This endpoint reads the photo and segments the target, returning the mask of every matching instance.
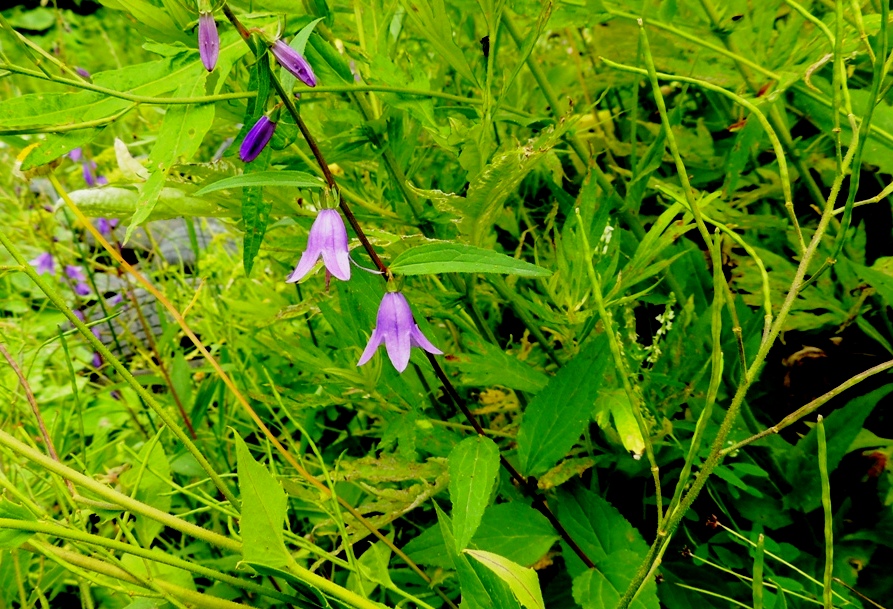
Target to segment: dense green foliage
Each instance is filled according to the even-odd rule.
[[[887,184],[893,171],[893,39],[885,0],[393,0],[237,0],[214,4],[189,0],[78,0],[64,5],[8,7],[0,20],[0,180],[0,310],[0,607],[294,607],[521,609],[889,607],[893,598],[893,322],[893,224]],[[344,219],[354,265],[335,261]],[[305,251],[324,262],[285,281]]]

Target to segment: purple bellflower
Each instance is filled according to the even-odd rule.
[[[272,121],[268,116],[264,115],[255,124],[246,135],[240,147],[239,154],[240,159],[244,162],[250,162],[256,159],[273,136],[276,126],[276,122]]]
[[[87,296],[91,294],[91,289],[89,285],[83,282],[78,282],[75,286],[74,291],[77,295],[82,296]]]
[[[285,281],[289,283],[295,283],[304,278],[321,257],[326,268],[327,273],[343,281],[350,280],[350,265],[347,234],[345,226],[339,212],[334,209],[321,209],[310,230],[307,247],[295,269]]]
[[[74,265],[66,265],[65,270],[65,274],[70,278],[76,281],[82,282],[86,281],[86,277],[83,272],[82,267]]]
[[[35,268],[38,275],[48,274],[55,275],[55,262],[53,256],[48,252],[44,252],[28,262]]]
[[[276,40],[271,47],[271,51],[279,63],[287,70],[309,87],[315,87],[318,81],[309,63],[304,57],[282,40]]]
[[[198,34],[198,45],[202,62],[207,71],[213,71],[218,59],[220,43],[216,23],[213,16],[210,12],[202,12],[199,17]]]
[[[108,237],[111,235],[113,229],[116,228],[119,223],[119,220],[115,218],[110,219],[101,217],[96,219],[96,228],[103,236]]]
[[[384,342],[388,356],[398,372],[402,373],[409,364],[411,347],[419,347],[432,354],[443,354],[422,333],[419,327],[415,322],[407,300],[401,292],[388,292],[383,296],[377,315],[376,326],[364,351],[357,365],[362,366],[370,360],[380,345]]]

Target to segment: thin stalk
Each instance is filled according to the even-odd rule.
[[[575,208],[575,212],[580,229],[580,235],[593,295],[597,311],[602,322],[615,365],[632,411],[643,439],[655,486],[658,530],[663,520],[663,500],[660,481],[659,469],[657,465],[651,440],[651,433],[642,414],[644,406],[640,392],[635,389],[631,382],[631,373],[624,358],[610,315],[606,309],[600,281],[592,262],[592,253],[579,208]]]
[[[238,500],[209,462],[202,452],[169,414],[139,382],[111,351],[92,332],[75,314],[55,288],[43,280],[25,259],[6,234],[0,230],[0,242],[9,252],[18,263],[22,265],[22,270],[78,330],[91,345],[121,376],[134,390],[137,394],[171,430],[193,456],[227,500],[235,506],[239,505]],[[57,191],[71,206],[78,218],[97,239],[113,256],[117,254],[103,237],[74,205],[52,172],[49,177]]]
[[[757,545],[755,552],[754,562],[752,587],[753,609],[763,609],[763,577],[765,542],[763,534],[759,534]]]
[[[832,587],[833,569],[833,513],[831,503],[826,436],[823,422],[823,418],[820,414],[817,419],[818,463],[821,482],[821,501],[823,509],[824,523],[825,557],[825,562],[823,576],[823,601],[824,609],[833,609]]]
[[[866,379],[876,374],[893,368],[893,360],[889,360],[852,377],[848,380],[796,410],[782,419],[774,425],[746,439],[740,441],[722,450],[722,455],[725,456],[770,435],[775,434],[813,412],[833,398]]]

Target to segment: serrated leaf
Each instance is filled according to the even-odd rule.
[[[443,242],[444,243],[428,243],[408,249],[402,253],[391,263],[390,268],[394,273],[405,275],[433,274],[454,272],[459,273],[490,273],[509,274],[527,277],[542,277],[551,275],[551,271],[491,250],[464,244]]]
[[[489,506],[472,540],[472,544],[475,548],[495,553],[523,566],[530,566],[546,554],[559,537],[545,516],[530,506],[519,502],[513,502]]]
[[[268,187],[313,188],[321,188],[325,185],[322,180],[304,172],[282,170],[284,171],[261,171],[234,176],[220,180],[204,186],[194,194],[198,197],[212,192],[229,189],[244,188],[259,186]]]
[[[242,504],[241,508],[240,531],[242,538],[242,555],[244,561],[261,564],[278,569],[286,566],[293,560],[284,545],[283,527],[287,511],[287,497],[279,482],[270,474],[267,468],[255,461],[243,440],[237,434],[235,437],[239,486]]]
[[[453,509],[452,514],[453,532],[457,549],[465,549],[471,540],[480,523],[493,491],[499,469],[499,449],[493,441],[483,436],[475,436],[461,441],[451,452],[449,458],[449,467],[450,479],[449,488]]]
[[[520,470],[526,476],[537,476],[547,471],[563,458],[579,439],[588,420],[591,407],[606,376],[614,374],[613,366],[609,364],[609,354],[606,337],[603,333],[591,341],[579,354],[566,364],[541,392],[529,403],[524,415],[517,438]]]
[[[520,604],[527,609],[545,609],[544,603],[537,575],[533,569],[523,567],[497,554],[483,551],[467,549],[463,551],[474,558],[489,569],[507,584]]]

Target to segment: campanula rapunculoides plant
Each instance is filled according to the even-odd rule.
[[[3,9],[0,108],[0,187],[0,372],[6,399],[0,413],[0,607],[34,604],[115,609],[131,604],[266,609],[307,605],[351,608],[626,609],[873,607],[893,596],[888,533],[893,502],[893,454],[884,406],[893,396],[890,177],[893,173],[893,109],[887,101],[893,53],[889,2],[634,0],[471,2],[467,0],[130,0],[105,3],[89,16],[50,4]]]

